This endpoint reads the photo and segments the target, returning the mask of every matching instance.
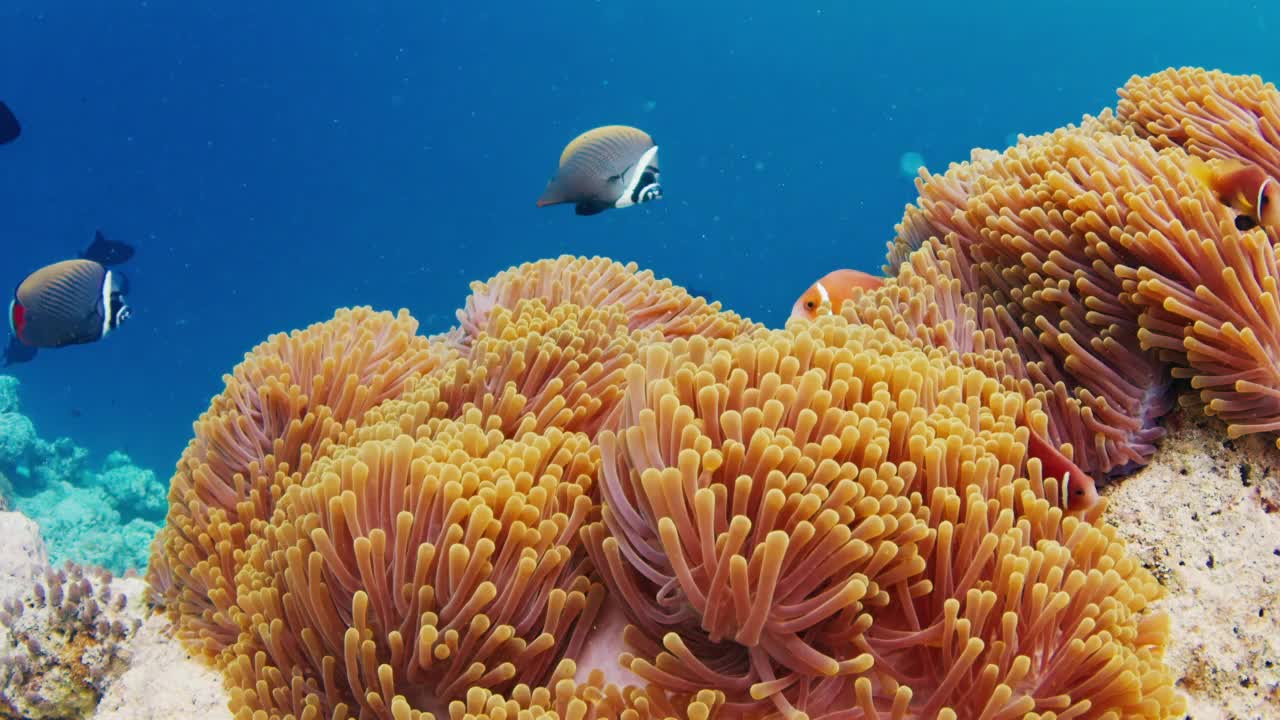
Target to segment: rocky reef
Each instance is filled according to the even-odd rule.
[[[104,568],[116,574],[144,569],[147,561],[147,550],[167,507],[167,488],[152,470],[136,466],[124,452],[111,452],[96,469],[91,466],[88,451],[67,437],[49,441],[39,436],[32,420],[21,412],[19,380],[13,376],[0,374],[0,507],[18,510],[37,521],[54,565],[67,561]]]
[[[37,524],[19,512],[0,512],[0,718],[7,720],[170,720],[187,717],[214,720],[231,717],[219,677],[192,659],[175,640],[168,620],[147,606],[145,584],[138,576],[112,578],[106,571],[69,564],[55,570],[49,563]]]
[[[1158,605],[1170,613],[1175,633],[1167,658],[1189,700],[1189,717],[1196,718],[1280,718],[1280,573],[1280,451],[1260,436],[1228,440],[1222,423],[1182,411],[1165,423],[1170,432],[1150,465],[1104,491],[1109,503],[1106,517],[1118,527],[1134,553],[1157,576],[1168,592]]]

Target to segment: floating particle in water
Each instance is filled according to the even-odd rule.
[[[900,170],[903,175],[907,177],[915,177],[920,168],[924,166],[924,159],[920,153],[913,151],[909,151],[902,154],[900,158]]]
[[[757,171],[764,171],[766,167],[764,161],[757,160],[754,164],[754,169]]]
[[[643,108],[645,112],[651,112],[656,109],[657,105],[657,101],[652,99],[644,101]]]

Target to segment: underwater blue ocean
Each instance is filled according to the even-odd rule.
[[[1280,3],[1079,2],[673,2],[666,0],[517,3],[407,2],[59,2],[7,0],[0,4],[0,97],[22,121],[22,137],[0,148],[0,281],[6,293],[35,268],[82,252],[98,231],[137,250],[126,266],[133,317],[104,341],[51,350],[1,372],[17,377],[22,411],[45,440],[66,437],[89,452],[84,464],[106,486],[113,451],[156,476],[149,492],[160,496],[197,418],[242,355],[269,335],[328,319],[337,307],[408,308],[429,334],[449,329],[471,283],[523,262],[568,253],[633,261],[757,321],[780,326],[799,294],[824,273],[843,266],[878,273],[921,164],[938,173],[977,147],[1004,149],[1020,133],[1044,132],[1116,103],[1115,90],[1131,76],[1189,64],[1280,79]],[[644,128],[662,149],[662,200],[583,217],[568,206],[535,207],[566,143],[585,129],[615,123]]]

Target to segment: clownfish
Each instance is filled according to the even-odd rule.
[[[1192,175],[1219,198],[1221,202],[1239,213],[1235,222],[1237,229],[1245,231],[1261,225],[1280,235],[1280,184],[1260,167],[1233,159],[1227,160],[1217,160],[1211,163],[1194,158],[1189,171]]]
[[[4,366],[30,361],[39,348],[54,348],[95,342],[102,339],[130,317],[132,311],[125,302],[128,286],[127,278],[113,267],[128,260],[135,250],[129,245],[108,240],[98,231],[93,242],[79,258],[65,260],[45,266],[28,275],[15,289],[8,313],[10,340],[4,352]]]
[[[0,144],[7,144],[17,139],[21,133],[21,126],[16,117],[5,103],[0,100]]]
[[[1095,481],[1076,464],[1050,443],[1035,432],[1030,431],[1027,450],[1029,458],[1036,458],[1041,461],[1043,477],[1057,477],[1060,482],[1060,490],[1059,505],[1067,512],[1085,515],[1095,508],[1100,500]]]
[[[855,289],[873,290],[882,286],[885,279],[861,271],[849,269],[839,269],[829,273],[809,287],[794,304],[790,315],[791,319],[802,318],[812,320],[817,318],[821,306],[824,301],[829,302],[833,313],[839,313],[844,302],[853,297]]]
[[[574,203],[576,215],[594,215],[611,208],[624,208],[659,199],[662,195],[657,146],[648,134],[634,127],[613,125],[593,129],[583,133],[571,141],[562,151],[558,170],[537,202],[538,207],[567,203]]]

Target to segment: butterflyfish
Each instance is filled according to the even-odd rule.
[[[10,339],[4,353],[4,366],[31,361],[39,348],[56,348],[99,341],[116,329],[132,314],[125,300],[129,287],[128,278],[115,267],[128,260],[135,251],[128,244],[108,240],[98,231],[93,242],[79,257],[56,262],[34,271],[17,285],[8,312]]]
[[[558,170],[537,202],[538,207],[569,203],[574,204],[576,215],[594,215],[611,208],[626,208],[662,198],[658,157],[658,147],[646,132],[630,126],[611,125],[596,128],[583,133],[570,142],[562,151]]]

